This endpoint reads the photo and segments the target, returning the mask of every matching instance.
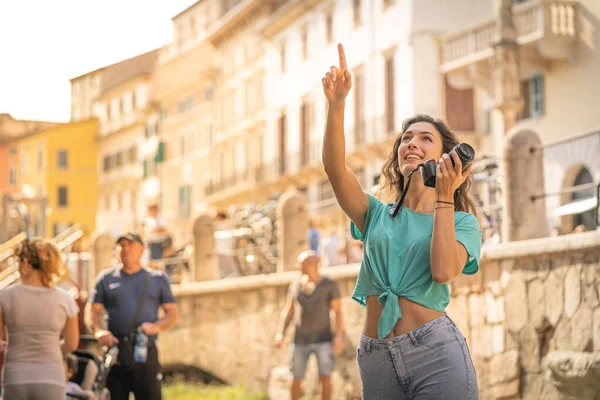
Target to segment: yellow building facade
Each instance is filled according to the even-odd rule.
[[[18,187],[29,186],[35,196],[47,198],[47,208],[43,211],[47,218],[44,233],[38,228],[39,224],[33,224],[30,233],[41,236],[52,237],[75,223],[81,224],[87,234],[94,232],[97,198],[96,137],[99,123],[94,119],[70,123],[45,130],[17,141],[17,147],[20,158],[20,170],[18,174]]]

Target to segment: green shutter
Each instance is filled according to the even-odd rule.
[[[155,161],[158,163],[160,163],[164,161],[164,148],[165,146],[163,141],[159,142],[157,152],[155,157]]]
[[[531,117],[542,116],[544,109],[544,103],[543,80],[543,76],[540,74],[535,74],[530,80],[530,84],[529,88],[530,94],[530,113]]]

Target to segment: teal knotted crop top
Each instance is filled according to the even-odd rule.
[[[450,297],[449,285],[434,283],[430,269],[430,249],[433,227],[434,215],[424,214],[402,207],[394,219],[388,213],[393,204],[384,204],[369,194],[369,205],[365,220],[364,234],[352,222],[350,226],[352,237],[364,242],[364,255],[352,298],[365,307],[367,296],[379,296],[379,302],[383,307],[378,326],[378,333],[380,340],[388,335],[402,315],[398,300],[399,296],[428,308],[443,312],[449,303]],[[469,275],[474,274],[478,271],[481,247],[481,230],[477,219],[474,215],[464,212],[454,212],[454,219],[456,239],[466,248],[468,259],[461,273]]]

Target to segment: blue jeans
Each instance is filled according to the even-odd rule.
[[[335,368],[336,362],[336,358],[333,352],[332,342],[320,342],[322,343],[300,344],[292,343],[290,347],[290,367],[294,380],[299,380],[304,379],[306,369],[309,357],[313,352],[317,358],[319,376],[330,376]]]
[[[400,336],[386,339],[374,339],[361,334],[356,356],[362,383],[362,400],[413,399],[475,400],[479,398],[478,384],[475,371],[465,339],[452,320],[446,315],[434,320]]]

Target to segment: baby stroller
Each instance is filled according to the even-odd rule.
[[[92,391],[95,395],[97,400],[110,400],[110,394],[106,386],[106,380],[111,368],[116,364],[118,355],[118,348],[114,346],[105,351],[102,358],[90,350],[80,349],[76,350],[72,353],[77,357],[78,365],[77,372],[70,380],[76,383],[84,390]],[[92,336],[86,335],[82,335],[79,340],[83,345],[96,344],[97,340]],[[67,393],[67,398],[85,400],[85,397],[72,393]]]

